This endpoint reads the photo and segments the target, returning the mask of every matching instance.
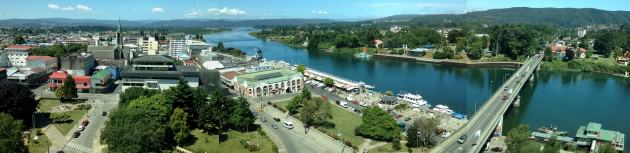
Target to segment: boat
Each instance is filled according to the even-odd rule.
[[[448,107],[449,106],[439,104],[435,106],[432,110],[437,112],[446,113],[444,114],[449,114],[449,115],[454,113],[455,112]]]
[[[423,97],[417,94],[405,93],[403,94],[398,94],[398,95],[397,99],[399,100],[408,102],[414,105],[414,104],[422,106],[422,105],[426,105],[429,103],[425,100],[421,98]]]
[[[538,131],[543,133],[562,136],[568,135],[566,134],[569,132],[565,131],[560,131],[556,128],[558,127],[553,127],[551,124],[549,127],[545,127],[545,126],[539,128]]]

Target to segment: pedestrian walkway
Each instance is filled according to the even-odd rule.
[[[91,153],[92,149],[89,147],[78,144],[73,141],[70,141],[64,148],[64,150],[69,151],[73,151],[81,153]]]
[[[64,145],[67,140],[65,136],[63,136],[56,127],[51,124],[46,127],[45,128],[44,133],[52,143],[50,150],[52,150],[54,151],[62,149]]]
[[[362,153],[366,151],[364,150],[370,150],[366,148],[370,147],[369,146],[372,140],[370,139],[364,139],[364,141],[359,147],[358,151]]]

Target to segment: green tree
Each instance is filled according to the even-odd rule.
[[[467,52],[468,57],[472,59],[479,59],[481,58],[483,54],[483,50],[484,46],[482,39],[476,38],[468,48],[469,48]]]
[[[234,103],[234,104],[231,109],[230,108],[231,114],[229,120],[230,124],[234,129],[245,130],[249,130],[248,127],[252,127],[254,126],[249,126],[254,124],[256,118],[254,117],[249,108],[249,103],[246,98],[242,97],[238,97]]]
[[[5,81],[0,81],[0,98],[0,113],[5,113],[9,114],[15,118],[23,121],[26,125],[30,125],[31,121],[33,112],[36,110],[38,103],[34,98],[35,97],[31,90],[24,86],[13,82]]]
[[[49,119],[50,117],[51,122],[54,123],[61,123],[68,122],[72,120],[70,116],[67,112],[60,112],[58,113],[51,113]]]
[[[550,47],[545,47],[544,54],[544,60],[547,61],[551,61],[553,60],[553,56],[554,56]]]
[[[179,146],[186,146],[190,145],[195,142],[193,141],[194,137],[190,132],[190,130],[188,124],[188,113],[186,113],[183,109],[179,108],[175,108],[172,115],[171,115],[169,123],[169,128],[173,131],[175,144]]]
[[[76,84],[74,79],[73,79],[72,75],[68,74],[61,88],[62,88],[62,97],[59,97],[63,100],[67,100],[71,99],[76,98],[78,97],[77,92]]]
[[[540,152],[540,147],[537,143],[532,140],[529,139],[529,137],[530,133],[527,125],[519,125],[519,126],[509,131],[506,139],[506,143],[508,148],[506,151],[509,153],[519,153],[524,152],[533,153]]]
[[[332,78],[326,77],[324,80],[324,84],[328,87],[330,87],[334,85],[334,80]]]
[[[305,65],[301,64],[297,66],[296,71],[301,73],[304,74],[305,68],[306,70]]]
[[[320,98],[315,98],[304,102],[304,105],[301,110],[300,115],[301,120],[303,121],[306,127],[316,126],[319,125],[328,123],[328,120],[332,118],[330,102],[325,102]],[[307,128],[305,128],[305,133],[307,133]]]
[[[573,50],[567,50],[565,56],[565,61],[570,61],[574,59],[575,57],[575,51]]]
[[[408,141],[407,146],[412,147],[418,147],[422,146],[426,147],[430,147],[436,144],[437,144],[436,138],[437,136],[436,131],[437,127],[440,123],[441,122],[437,119],[431,118],[428,118],[424,119],[418,119],[414,121],[412,125],[408,128],[407,133],[407,139]]]
[[[388,96],[393,96],[393,92],[390,90],[388,90],[384,93]]]
[[[402,111],[410,108],[408,104],[404,103],[403,103],[396,105],[395,107],[394,105],[394,110],[399,111],[397,112],[401,112]]]
[[[171,148],[167,140],[166,132],[168,128],[167,119],[165,120],[155,115],[161,113],[156,109],[152,109],[144,107],[130,107],[128,108],[123,108],[113,112],[106,123],[101,135],[101,141],[108,145],[108,152],[111,153],[146,152],[161,152],[162,149]]]
[[[218,42],[217,49],[219,52],[225,51],[224,50],[225,48],[223,42]]]
[[[599,153],[618,153],[618,152],[612,145],[608,144],[601,144],[599,147]]]
[[[397,151],[401,149],[401,144],[399,139],[395,139],[393,142],[392,147],[393,150]]]
[[[355,128],[355,134],[364,137],[376,140],[383,141],[392,141],[400,138],[400,128],[396,122],[393,117],[383,110],[379,108],[375,107],[369,107],[363,110],[362,122],[359,127]]]
[[[294,97],[293,97],[285,107],[285,108],[289,113],[289,115],[297,114],[299,109],[302,107],[303,100],[302,95],[298,95]]]
[[[226,97],[218,91],[216,91],[210,96],[207,104],[201,107],[199,114],[200,114],[199,118],[200,128],[204,129],[205,131],[222,133],[227,129],[229,125],[229,121],[228,121],[230,113],[228,108],[232,108],[233,103],[232,99]]]
[[[189,125],[197,122],[192,122],[199,117],[198,113],[199,109],[204,105],[207,100],[207,93],[203,89],[199,88],[194,88],[188,85],[187,81],[180,79],[177,86],[168,89],[164,91],[162,95],[164,95],[165,99],[173,104],[173,107],[177,107],[181,108],[189,115],[188,117]]]
[[[24,128],[21,121],[14,119],[10,114],[0,113],[0,148],[0,152],[13,153],[25,153],[29,152],[27,148],[24,144],[22,140],[22,132]]]
[[[154,95],[150,97],[145,97],[143,96],[137,99],[130,101],[129,105],[126,107],[130,108],[139,109],[144,109],[151,110],[150,112],[156,114],[145,114],[148,116],[153,116],[158,118],[160,122],[166,122],[171,114],[172,110],[172,102],[168,101],[161,95]]]
[[[545,153],[560,153],[560,151],[562,148],[562,144],[558,141],[556,136],[552,136],[552,137],[549,141],[545,143],[545,146],[542,152]]]
[[[133,100],[142,97],[140,96],[144,96],[151,97],[152,96],[160,93],[160,90],[144,89],[146,88],[138,87],[130,87],[132,88],[127,88],[125,91],[120,94],[119,95],[119,108],[123,108],[127,106],[129,102]]]
[[[15,36],[13,43],[16,44],[25,44],[26,42],[23,36],[19,35],[17,36]]]

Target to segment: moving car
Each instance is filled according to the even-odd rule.
[[[272,124],[271,127],[274,129],[278,129],[278,126],[276,124]]]
[[[79,126],[77,130],[80,131],[82,131],[86,128],[82,125],[79,125]]]
[[[72,136],[74,138],[78,138],[80,136],[80,132],[79,131],[75,131]]]
[[[262,122],[266,122],[267,121],[266,117],[262,117],[260,118]]]
[[[293,123],[289,121],[285,121],[284,123],[283,121],[283,126],[287,128],[288,129],[293,129]]]
[[[457,143],[462,144],[466,142],[467,136],[468,135],[463,135],[458,139]]]
[[[106,113],[105,111],[101,113],[102,116],[106,116],[107,115],[107,111]]]

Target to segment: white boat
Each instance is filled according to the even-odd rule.
[[[449,109],[449,107],[444,105],[439,104],[435,106],[432,110],[438,112],[449,114],[449,115],[453,113],[453,110]]]
[[[400,100],[408,102],[412,104],[413,106],[414,104],[421,105],[427,105],[428,102],[427,101],[422,99],[422,96],[416,94],[406,93],[404,94],[398,94],[398,95],[397,99]]]

